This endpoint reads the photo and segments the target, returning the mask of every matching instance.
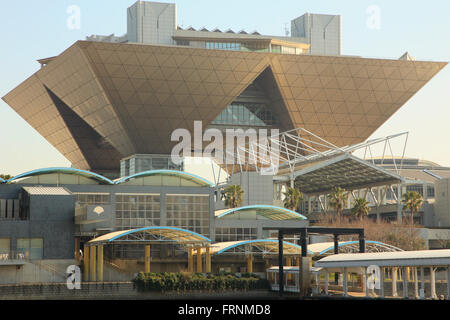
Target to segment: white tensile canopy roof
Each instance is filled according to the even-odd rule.
[[[376,265],[380,267],[400,267],[407,266],[411,267],[432,266],[450,266],[450,249],[445,249],[443,250],[432,250],[412,251],[390,252],[368,253],[338,254],[325,257],[315,263],[315,267],[332,268],[355,267],[367,267],[372,265]]]

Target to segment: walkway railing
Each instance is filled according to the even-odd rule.
[[[27,252],[19,251],[10,251],[8,252],[0,252],[0,263],[2,262],[16,260],[28,260],[28,254]]]

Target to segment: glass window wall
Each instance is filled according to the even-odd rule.
[[[167,195],[166,201],[167,203],[167,225],[189,230],[203,235],[209,238],[210,232],[210,212],[209,195]]]
[[[213,124],[227,125],[248,126],[270,126],[275,124],[276,120],[274,116],[267,105],[263,103],[248,103],[234,102],[225,109],[212,123]]]
[[[17,251],[21,253],[24,253],[26,257],[27,257],[31,260],[38,260],[43,259],[43,239],[41,238],[18,238],[17,241]]]
[[[134,194],[116,194],[116,230],[122,230],[145,227],[146,226],[160,226],[160,195]]]
[[[216,242],[238,241],[245,240],[252,240],[257,239],[257,229],[255,228],[216,228]]]
[[[104,193],[74,193],[75,197],[75,201],[76,207],[81,207],[87,205],[102,205],[109,204],[110,202],[110,194]]]

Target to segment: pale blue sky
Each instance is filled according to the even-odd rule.
[[[217,1],[213,0],[178,0],[178,24],[186,27],[191,25],[195,28],[213,28],[254,31],[271,35],[284,35],[285,25],[290,26],[290,20],[306,12],[315,13],[341,14],[343,18],[343,54],[396,59],[408,51],[419,60],[450,61],[450,43],[449,39],[450,25],[450,1],[442,0],[419,1],[318,0],[238,0]],[[57,55],[76,41],[92,34],[110,34],[123,35],[126,31],[126,8],[133,4],[134,0],[30,0],[26,1],[0,1],[0,12],[0,97],[4,95],[40,68],[35,59]],[[410,131],[407,150],[408,156],[431,160],[450,167],[450,94],[450,67],[447,66],[399,111],[374,133],[373,138],[405,131]],[[15,174],[37,168],[53,166],[70,166],[69,162],[30,126],[1,100],[0,103],[0,173]],[[67,27],[68,7],[72,5],[78,5],[81,11],[81,29],[71,30]],[[380,8],[380,29],[369,29],[366,23],[369,17],[365,10],[373,4]]]

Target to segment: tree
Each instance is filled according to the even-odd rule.
[[[418,211],[421,207],[423,203],[423,200],[421,196],[418,192],[412,191],[407,191],[403,196],[402,204],[404,205],[404,210],[409,209],[410,211],[410,224],[414,224],[414,213],[417,213]]]
[[[285,193],[283,193],[285,197],[284,200],[284,207],[291,210],[296,210],[299,206],[300,202],[303,201],[303,194],[297,189],[290,187],[289,187]]]
[[[345,207],[347,202],[348,194],[345,190],[345,189],[339,187],[335,187],[333,192],[328,195],[329,200],[330,202],[330,206],[336,210],[336,214],[337,218],[341,219],[341,213]]]
[[[359,217],[360,220],[362,220],[364,216],[365,217],[368,216],[370,210],[369,207],[369,203],[366,199],[362,198],[357,198],[355,201],[353,208],[352,207],[351,212],[354,216]]]
[[[386,243],[407,251],[414,250],[426,250],[426,243],[421,234],[421,229],[408,224],[401,224],[401,225],[391,222],[382,220],[378,221],[374,221],[371,219],[365,219],[361,220],[355,219],[352,220],[345,217],[339,220],[335,220],[331,221],[327,215],[323,214],[314,222],[314,226],[342,228],[363,228],[365,237],[366,239]],[[352,236],[343,235],[339,237],[339,241],[346,241],[357,240]]]
[[[242,202],[242,198],[244,193],[240,185],[229,185],[225,190],[225,205],[231,208],[236,208],[240,206]]]
[[[8,180],[12,178],[12,176],[8,174],[0,174],[0,178],[6,180]]]

